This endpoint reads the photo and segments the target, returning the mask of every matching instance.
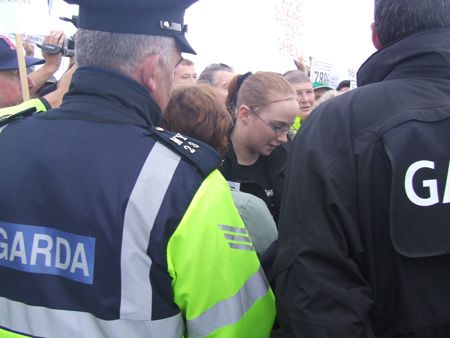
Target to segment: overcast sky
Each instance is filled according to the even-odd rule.
[[[226,63],[235,68],[236,72],[242,73],[248,71],[266,70],[284,72],[295,67],[292,58],[280,53],[277,48],[276,5],[283,1],[294,3],[299,0],[199,0],[187,10],[185,20],[189,27],[187,38],[197,52],[198,56],[184,55],[195,62],[199,73],[208,64],[218,62]],[[348,67],[357,69],[367,57],[375,51],[371,43],[370,25],[373,19],[373,0],[303,0],[304,39],[299,48],[306,57],[313,56],[332,63],[346,71]],[[54,16],[69,15],[77,12],[77,6],[67,4],[61,0],[54,0]],[[71,25],[54,19],[53,24],[68,30],[72,29]]]
[[[193,59],[196,63],[199,71],[205,66],[214,62],[224,62],[234,67],[237,72],[264,70],[282,72],[294,68],[293,59],[279,53],[276,47],[276,37],[275,9],[277,0],[202,0],[192,5],[187,11],[185,22],[189,25],[188,39],[198,53],[197,57],[185,56]],[[371,43],[370,25],[373,19],[373,0],[304,0],[304,41],[300,49],[305,53],[305,57],[313,56],[343,67],[352,67],[357,69],[362,62],[375,51]]]

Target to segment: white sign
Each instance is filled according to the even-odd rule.
[[[328,86],[334,89],[337,87],[340,81],[339,80],[339,76],[335,70],[335,68],[333,68],[331,73],[330,75],[330,79],[328,83]]]
[[[49,35],[49,24],[48,5],[47,0],[0,0],[0,32],[4,34],[15,33],[21,33],[29,35]]]
[[[279,53],[286,55],[295,59],[297,59],[303,55],[302,47],[303,49],[304,19],[304,0],[276,0],[276,22],[277,48]]]
[[[355,69],[350,67],[349,69],[348,67],[348,74],[350,81],[350,89],[354,89],[357,88],[357,80],[356,76],[357,72],[356,73]]]
[[[332,64],[316,58],[312,58],[311,61],[311,67],[310,78],[313,84],[315,83],[319,83],[322,85],[331,86],[330,84],[333,67],[333,65]]]
[[[44,39],[44,36],[40,35],[31,35],[22,34],[22,40],[25,41],[29,40],[30,44],[34,45],[38,44],[42,44]],[[8,36],[9,38],[13,40],[16,38],[16,34],[12,33],[11,32]]]

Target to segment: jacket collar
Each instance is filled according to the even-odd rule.
[[[161,122],[161,110],[143,86],[134,80],[115,71],[94,67],[83,66],[78,68],[73,76],[71,86],[69,91],[66,95],[61,108],[68,111],[76,111],[77,117],[115,123],[128,123],[146,126],[159,126]],[[104,107],[104,109],[98,107]]]
[[[286,163],[287,151],[283,144],[274,149],[270,155],[266,156],[260,155],[257,161],[262,161],[265,167],[269,170],[273,170],[277,171],[283,169]],[[238,166],[237,156],[234,150],[232,143],[230,141],[229,145],[228,150],[224,157],[222,164],[223,171],[231,175],[231,169]]]
[[[360,68],[357,74],[357,78],[358,86],[397,78],[414,77],[419,77],[450,78],[450,28],[438,29],[423,31],[396,41],[373,54]]]

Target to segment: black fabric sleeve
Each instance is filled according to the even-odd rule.
[[[369,316],[370,309],[373,303],[370,286],[364,274],[364,251],[358,226],[356,180],[349,155],[341,153],[337,155],[323,150],[326,146],[316,138],[306,141],[304,137],[303,142],[296,142],[293,154],[289,160],[289,167],[279,227],[279,252],[275,263],[276,283],[276,294],[278,309],[278,318],[288,337],[331,337],[329,338],[356,337],[367,338],[374,337]],[[315,145],[309,147],[309,141]]]
[[[43,97],[39,97],[39,100],[43,103],[46,108],[46,110],[48,110],[52,109],[52,108],[48,101],[42,96]]]

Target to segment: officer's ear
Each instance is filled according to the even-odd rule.
[[[145,86],[150,94],[150,95],[154,96],[153,95],[157,89],[158,77],[158,71],[160,56],[155,54],[153,54],[145,57],[145,58],[140,68],[139,77],[139,82]]]
[[[377,50],[381,49],[383,47],[379,39],[378,32],[377,34],[377,29],[375,23],[373,23],[371,24],[372,36],[372,42],[374,46]]]

